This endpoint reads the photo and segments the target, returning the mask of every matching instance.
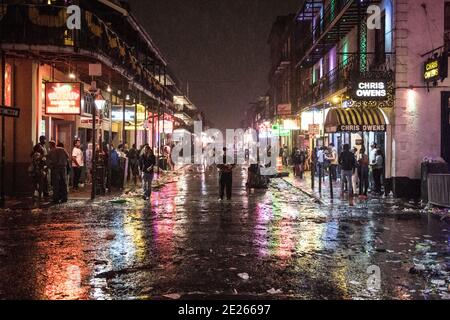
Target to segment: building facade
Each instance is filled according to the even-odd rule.
[[[333,143],[340,149],[345,142],[358,149],[364,146],[368,152],[373,141],[381,148],[385,159],[385,179],[387,191],[399,197],[419,197],[421,178],[421,164],[424,158],[443,159],[450,163],[449,117],[448,104],[450,81],[444,76],[448,71],[448,61],[450,18],[450,1],[438,0],[415,1],[411,0],[354,1],[350,0],[303,0],[296,15],[277,18],[270,36],[272,64],[270,79],[270,101],[272,113],[267,120],[281,125],[279,106],[289,104],[291,112],[283,117],[293,118],[300,123],[299,130],[290,130],[291,146],[315,148]],[[432,69],[427,73],[427,65],[431,67],[439,65],[439,76],[430,78],[437,69]]]
[[[182,94],[168,67],[167,62],[148,34],[135,18],[126,5],[117,1],[58,1],[3,1],[0,7],[0,46],[3,59],[4,78],[0,85],[3,94],[2,105],[20,109],[20,118],[5,118],[5,180],[13,182],[4,189],[7,194],[26,194],[31,190],[27,169],[30,163],[30,152],[42,134],[49,140],[64,143],[66,149],[70,152],[74,138],[80,138],[85,149],[95,139],[97,143],[140,145],[148,142],[159,154],[162,146],[169,143],[174,127],[181,126],[183,121],[175,116],[174,96]],[[70,16],[67,10],[68,5],[79,5],[81,21],[80,29],[68,28],[67,21]],[[97,130],[93,131],[93,113]]]

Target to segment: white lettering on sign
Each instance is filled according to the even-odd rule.
[[[358,88],[356,91],[356,96],[359,97],[385,97],[387,96],[386,85],[384,82],[376,82],[364,81],[358,83]]]

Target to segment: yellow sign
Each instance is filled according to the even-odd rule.
[[[439,79],[440,73],[439,74],[440,69],[439,60],[435,59],[436,60],[430,60],[425,63],[424,72],[424,77],[425,81],[434,81],[438,79]]]

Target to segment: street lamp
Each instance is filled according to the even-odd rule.
[[[103,97],[100,92],[98,92],[95,99],[95,104],[97,108],[97,110],[102,111],[106,103],[106,101]]]
[[[96,125],[96,116],[97,110],[101,111],[104,107],[106,103],[105,99],[104,99],[99,90],[97,90],[94,85],[91,93],[92,99],[94,102],[95,108],[92,108],[92,119],[93,117],[92,128],[93,151],[92,160],[92,182],[91,199],[94,200],[96,195],[96,146],[97,142]]]

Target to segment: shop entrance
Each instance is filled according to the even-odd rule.
[[[57,143],[61,142],[63,143],[65,148],[68,152],[71,150],[73,133],[72,130],[73,127],[72,122],[60,121],[55,121],[55,131],[53,136],[56,138]]]

